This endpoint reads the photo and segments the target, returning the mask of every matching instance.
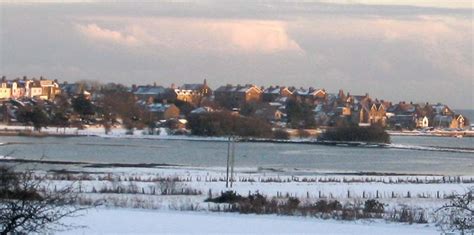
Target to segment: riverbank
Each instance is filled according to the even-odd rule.
[[[389,135],[394,136],[419,136],[440,137],[455,137],[459,138],[466,137],[474,137],[474,131],[472,130],[465,130],[457,131],[459,130],[451,131],[441,130],[425,131],[427,132],[414,130],[415,131],[387,131]]]
[[[89,136],[95,136],[109,138],[138,138],[161,139],[197,140],[227,141],[227,137],[211,137],[201,136],[179,135],[169,135],[164,127],[160,129],[160,134],[156,135],[150,135],[144,130],[135,130],[132,134],[128,134],[126,129],[122,128],[112,128],[107,135],[103,127],[91,127],[82,129],[67,127],[69,128],[55,128],[57,127],[44,128],[39,132],[33,130],[33,127],[27,126],[20,126],[0,125],[0,136],[20,136],[43,137],[66,137]],[[412,136],[435,137],[454,137],[458,138],[467,137],[474,137],[474,130],[450,131],[443,130],[423,131],[414,130],[412,131],[394,131],[388,130],[387,133],[391,136]],[[240,141],[255,142],[266,142],[285,143],[289,142],[294,143],[314,143],[314,138],[290,138],[289,140],[254,138],[241,138]]]

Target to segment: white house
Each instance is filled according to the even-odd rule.
[[[424,128],[429,127],[429,119],[425,116],[423,117],[417,118],[416,123],[416,127],[419,128]]]

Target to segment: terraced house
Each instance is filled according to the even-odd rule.
[[[182,101],[190,104],[194,106],[198,106],[204,98],[209,98],[212,94],[212,89],[207,85],[207,81],[205,78],[202,84],[184,84],[183,86],[175,88],[172,84],[171,90],[170,94],[171,93],[169,98],[172,100],[174,99]]]
[[[52,100],[61,93],[60,87],[56,80],[49,80],[42,77],[38,80],[33,78],[34,79],[28,79],[25,77],[21,80],[18,78],[14,80],[7,80],[6,77],[2,77],[0,88],[0,99],[6,100],[7,99],[33,98],[37,98],[45,100]]]
[[[263,93],[262,89],[256,86],[251,84],[247,84],[243,86],[237,84],[236,86],[228,84],[229,85],[218,87],[214,92],[215,101],[225,107],[230,108],[241,108],[244,104],[254,102],[261,102]]]

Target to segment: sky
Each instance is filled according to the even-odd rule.
[[[394,0],[378,1],[373,0],[267,1],[208,1],[59,1],[49,0],[24,2],[0,0],[0,74],[8,78],[41,76],[62,81],[94,80],[127,84],[159,84],[165,86],[202,82],[205,78],[212,88],[227,84],[255,84],[260,86],[279,85],[322,88],[333,94],[340,89],[355,95],[369,93],[372,97],[394,101],[444,103],[458,109],[474,109],[473,41],[473,3],[467,0],[435,1]]]

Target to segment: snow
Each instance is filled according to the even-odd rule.
[[[8,156],[4,156],[0,155],[0,160],[12,160],[15,158]]]
[[[447,203],[446,196],[465,193],[468,188],[474,187],[474,183],[442,183],[443,176],[375,176],[343,175],[330,175],[307,173],[295,176],[287,172],[258,172],[247,169],[237,169],[232,190],[242,195],[258,192],[269,197],[276,197],[280,195],[287,195],[300,198],[303,203],[313,203],[321,198],[329,198],[338,200],[342,203],[362,201],[373,198],[385,204],[387,209],[406,207],[424,209],[429,213]],[[210,191],[214,197],[227,190],[225,186],[225,168],[204,168],[164,167],[159,168],[86,168],[90,175],[89,179],[74,182],[82,184],[81,185],[84,198],[92,200],[105,200],[107,206],[128,207],[167,210],[179,210],[191,205],[197,206],[198,210],[208,211],[209,205],[204,201]],[[160,188],[159,179],[180,178],[175,186],[178,191],[184,188],[201,191],[202,195],[152,195],[152,187]],[[91,193],[96,189],[120,187],[126,189],[133,186],[137,188],[140,194],[132,194]],[[65,181],[55,180],[52,185],[65,186],[74,181]],[[461,180],[469,180],[473,176],[460,176]],[[437,181],[439,183],[425,183]],[[420,183],[408,183],[418,181]],[[308,181],[303,181],[304,177]]]
[[[63,219],[63,223],[81,225],[88,227],[57,233],[61,234],[155,234],[159,233],[168,234],[270,234],[416,234],[420,235],[427,234],[438,234],[434,226],[398,224],[386,223],[382,221],[362,222],[323,220],[311,218],[264,215],[245,215],[230,213],[177,212],[129,209],[108,209],[100,208],[87,210],[83,216]]]

